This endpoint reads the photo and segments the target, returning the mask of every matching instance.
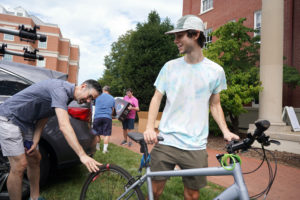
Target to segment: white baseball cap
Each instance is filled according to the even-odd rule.
[[[173,34],[175,33],[184,31],[189,30],[196,30],[204,32],[204,25],[202,20],[198,17],[194,15],[186,15],[182,17],[177,21],[177,23],[175,29],[167,32],[164,34]]]

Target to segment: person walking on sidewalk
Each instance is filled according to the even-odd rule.
[[[132,146],[132,142],[131,141],[128,137],[128,132],[129,132],[134,129],[134,123],[136,115],[136,112],[139,111],[139,104],[137,98],[134,97],[133,94],[131,87],[126,90],[126,95],[123,99],[131,104],[128,108],[130,111],[128,114],[126,119],[122,122],[123,130],[123,135],[124,139],[121,144],[122,145],[126,145],[127,143],[127,138],[128,140],[128,145],[129,147]]]
[[[95,110],[93,126],[93,133],[96,135],[97,139],[97,144],[96,146],[97,150],[100,150],[100,145],[101,137],[99,136],[103,135],[104,137],[104,142],[103,153],[107,153],[108,151],[107,149],[112,130],[112,114],[114,111],[115,102],[114,98],[110,95],[110,87],[108,86],[104,86],[102,90],[102,95],[98,96],[95,102]]]
[[[38,145],[43,129],[46,124],[49,117],[56,115],[58,120],[59,128],[67,142],[90,172],[96,172],[101,164],[87,155],[78,141],[69,119],[68,110],[68,105],[74,98],[79,104],[88,103],[94,100],[101,92],[101,86],[96,80],[88,80],[77,86],[66,81],[55,79],[50,79],[34,84],[15,94],[0,105],[0,142],[3,155],[7,156],[10,164],[10,170],[7,182],[8,193],[11,200],[21,200],[22,192],[22,181],[24,172],[27,167],[27,174],[30,184],[30,198],[35,200],[40,199],[39,194],[40,165],[41,155],[38,149]]]
[[[238,136],[230,132],[226,124],[220,101],[220,92],[226,88],[226,80],[224,71],[222,67],[210,60],[204,57],[202,50],[205,40],[204,31],[204,25],[202,21],[199,17],[192,15],[186,15],[179,19],[175,29],[165,34],[174,34],[175,37],[174,42],[177,46],[180,54],[185,56],[170,61],[165,64],[161,70],[154,84],[156,90],[150,104],[147,125],[144,134],[145,141],[148,143],[156,143],[151,152],[151,171],[173,170],[176,164],[182,169],[207,167],[207,157],[206,146],[209,129],[209,108],[214,119],[222,131],[225,140],[239,139]],[[199,189],[206,185],[206,177],[202,176],[193,176],[191,177],[183,177],[185,199],[199,199]],[[167,97],[167,100],[159,127],[159,133],[164,139],[164,141],[157,143],[157,134],[154,128],[155,122],[162,98],[165,93]],[[155,200],[159,198],[162,193],[167,179],[166,177],[152,177],[152,183]]]

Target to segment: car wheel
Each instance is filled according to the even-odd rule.
[[[42,158],[41,157],[40,168],[40,186],[44,186],[46,184],[50,174],[51,166],[50,158],[50,154],[46,147],[43,145],[39,145],[39,150],[41,154]]]
[[[8,157],[3,157],[2,152],[0,154],[0,200],[9,200],[9,195],[7,189],[7,179],[9,174],[10,166],[9,162],[7,158]],[[30,185],[26,175],[24,175],[22,183],[22,195],[23,199],[28,197],[30,193]]]

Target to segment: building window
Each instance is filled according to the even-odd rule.
[[[17,16],[18,16],[22,17],[23,15],[23,13],[19,12],[17,12]]]
[[[211,34],[212,32],[212,28],[208,29],[206,29],[204,30],[205,42],[204,47],[207,48],[207,45],[210,43],[212,43],[212,38]]]
[[[4,55],[2,60],[9,61],[13,61],[13,55],[5,54]]]
[[[201,13],[207,12],[208,11],[212,9],[213,9],[213,0],[201,0]]]
[[[14,41],[14,35],[6,34],[4,34],[4,40]]]
[[[39,41],[38,46],[38,48],[41,48],[46,49],[47,47],[47,42],[48,41],[44,42]]]
[[[254,36],[259,35],[260,35],[261,27],[261,9],[260,11],[256,11],[254,14],[254,29],[259,31],[258,33],[254,33]]]
[[[45,67],[46,66],[46,62],[44,57],[44,60],[37,60],[37,65],[35,66],[41,67]]]

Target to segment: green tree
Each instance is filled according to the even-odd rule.
[[[212,33],[212,35],[217,37],[217,41],[208,45],[208,48],[204,52],[205,56],[223,66],[227,80],[227,90],[222,91],[220,95],[225,116],[229,117],[233,132],[238,133],[239,117],[240,114],[247,112],[243,106],[250,103],[257,98],[259,93],[262,89],[259,79],[258,67],[257,66],[259,59],[259,36],[254,37],[250,37],[249,33],[255,32],[255,30],[244,26],[243,22],[247,19],[243,18],[236,22],[230,22],[222,26]]]
[[[148,16],[148,21],[144,23],[137,23],[136,31],[132,32],[128,46],[127,51],[124,56],[121,69],[121,77],[126,88],[132,88],[136,97],[138,98],[141,110],[148,110],[149,105],[155,89],[153,85],[158,74],[163,65],[169,60],[176,58],[178,55],[177,49],[173,42],[173,36],[163,34],[173,28],[168,17],[162,22],[157,12],[151,11]]]
[[[114,96],[123,96],[124,94],[124,88],[125,86],[122,79],[121,73],[121,69],[124,56],[127,52],[128,47],[131,35],[134,31],[127,31],[127,33],[119,37],[117,42],[114,42],[111,46],[111,51],[109,55],[105,56],[104,62],[106,67],[106,69],[104,72],[103,77],[99,79],[99,83],[103,86],[108,84],[111,88],[111,94]]]

